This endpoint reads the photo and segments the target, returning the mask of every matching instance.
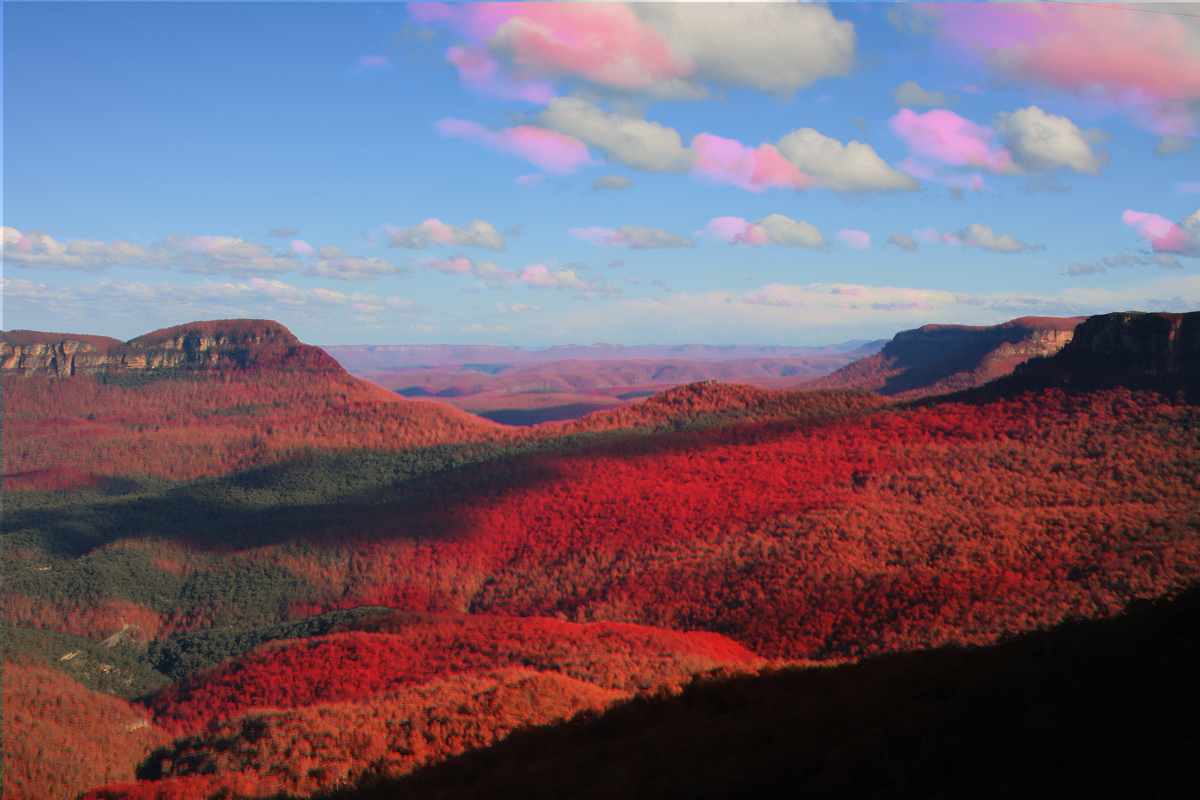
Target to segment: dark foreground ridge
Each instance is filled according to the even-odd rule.
[[[523,798],[915,798],[1165,798],[1191,795],[1200,781],[1200,734],[1194,723],[1200,708],[1200,590],[1193,589],[1176,599],[1138,606],[1113,619],[1070,622],[990,647],[954,648],[890,655],[836,668],[787,669],[762,675],[694,682],[679,695],[636,700],[601,714],[585,714],[568,723],[521,732],[492,747],[467,753],[400,779],[319,796],[328,800]]]

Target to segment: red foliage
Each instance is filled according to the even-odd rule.
[[[100,783],[132,779],[134,768],[154,746],[165,742],[162,732],[150,724],[144,710],[122,700],[92,691],[59,672],[13,663],[3,664],[4,797],[8,800],[67,800]]]
[[[288,708],[357,700],[450,675],[507,667],[523,667],[554,671],[610,689],[634,691],[674,682],[729,663],[757,661],[753,653],[723,637],[707,633],[684,633],[613,623],[582,625],[551,619],[459,616],[423,623],[398,625],[389,633],[350,632],[302,640],[269,643],[246,656],[162,690],[148,701],[158,723],[178,733],[197,731],[213,720],[228,719],[257,707]]]

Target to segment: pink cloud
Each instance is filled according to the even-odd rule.
[[[297,239],[290,242],[291,249],[301,255],[309,255],[314,252],[314,248],[305,241]]]
[[[837,238],[854,249],[864,250],[870,247],[871,243],[871,239],[870,235],[862,231],[851,229],[842,229],[837,233]]]
[[[555,95],[553,88],[547,83],[532,81],[516,81],[501,70],[498,62],[488,54],[475,48],[456,46],[447,50],[446,59],[458,69],[461,84],[482,94],[503,99],[518,99],[541,105],[548,103]]]
[[[757,149],[746,146],[735,140],[726,139],[707,133],[701,133],[693,138],[691,145],[696,154],[692,168],[692,174],[710,182],[732,184],[741,188],[758,193],[767,188],[790,188],[800,191],[818,186],[815,179],[803,173],[771,144],[762,144]]]
[[[659,29],[639,19],[625,3],[511,3],[413,3],[407,8],[417,22],[449,26],[477,49],[487,49],[492,57],[504,61],[517,79],[526,80],[540,76],[578,76],[597,84],[614,88],[633,89],[690,74],[696,69],[692,60],[675,52]]]
[[[595,163],[589,155],[585,144],[577,139],[543,128],[525,125],[493,132],[478,123],[451,118],[443,118],[435,123],[435,129],[444,136],[464,139],[498,151],[516,155],[552,174],[567,174],[575,172],[579,167]]]
[[[930,157],[947,164],[980,166],[995,172],[1005,172],[1011,164],[1011,155],[1005,147],[991,144],[996,134],[991,128],[979,125],[963,118],[951,111],[943,109],[933,109],[921,115],[905,107],[889,120],[889,126],[893,133],[905,141],[913,153]]]
[[[1122,215],[1122,222],[1128,226],[1135,227],[1140,235],[1149,241],[1154,251],[1167,252],[1183,252],[1190,249],[1187,233],[1178,225],[1156,214],[1126,210]]]
[[[391,66],[391,62],[387,57],[379,55],[363,56],[359,61],[356,69],[360,72],[368,70],[386,69]]]
[[[737,217],[720,217],[710,220],[705,229],[708,235],[722,241],[758,246],[771,244],[771,238],[767,231],[759,225]]]
[[[931,4],[926,10],[940,18],[942,36],[965,53],[980,57],[993,70],[1017,78],[1036,81],[1087,97],[1100,97],[1122,107],[1133,109],[1144,124],[1165,135],[1183,135],[1162,129],[1186,119],[1189,128],[1194,128],[1194,118],[1184,104],[1200,97],[1200,52],[1190,40],[1187,23],[1169,14],[1041,3],[983,4]]]

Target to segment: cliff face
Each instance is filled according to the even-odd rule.
[[[927,325],[918,329],[900,332],[877,354],[860,360],[826,377],[807,384],[804,388],[851,388],[871,390],[884,395],[908,398],[946,393],[971,388],[1012,373],[1016,366],[1032,358],[1054,355],[1071,341],[1076,327],[1084,318],[1055,318],[1025,317],[994,326]]]
[[[1105,385],[1124,385],[1132,387],[1164,388],[1200,385],[1200,312],[1182,314],[1162,313],[1119,312],[1091,317],[1077,327],[1073,340],[1053,357],[1031,360],[1015,371],[1014,378],[1021,381],[1084,386]]]
[[[5,372],[25,374],[45,374],[66,377],[77,374],[90,374],[106,369],[109,348],[122,342],[108,337],[63,334],[18,330],[5,332],[0,340],[0,366]]]
[[[275,369],[287,372],[305,372],[344,373],[336,361],[319,349],[302,343],[281,324],[266,320],[221,320],[194,323],[158,330],[126,342],[104,337],[22,331],[5,332],[0,347],[0,361],[4,370],[25,375],[46,374],[64,377],[79,374],[135,372],[157,370],[226,370]]]

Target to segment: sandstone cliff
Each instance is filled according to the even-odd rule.
[[[318,348],[303,344],[285,327],[273,321],[237,319],[199,322],[158,330],[125,342],[107,337],[25,331],[5,332],[0,343],[0,364],[8,374],[69,376],[80,374],[115,373],[134,373],[155,370],[250,370],[266,368],[288,372],[344,372],[334,359]]]
[[[1091,317],[1077,327],[1073,340],[1053,357],[1034,359],[1018,367],[1013,376],[1015,382],[1085,387],[1122,385],[1132,388],[1151,388],[1160,389],[1200,387],[1200,312],[1182,313],[1119,312]]]
[[[1032,358],[1053,355],[1071,341],[1075,329],[1084,317],[1062,318],[1024,317],[994,326],[927,325],[914,330],[900,332],[879,352],[805,385],[805,389],[828,388],[850,388],[871,390],[887,396],[911,398],[947,393],[975,387],[1011,373],[1020,364]]]

